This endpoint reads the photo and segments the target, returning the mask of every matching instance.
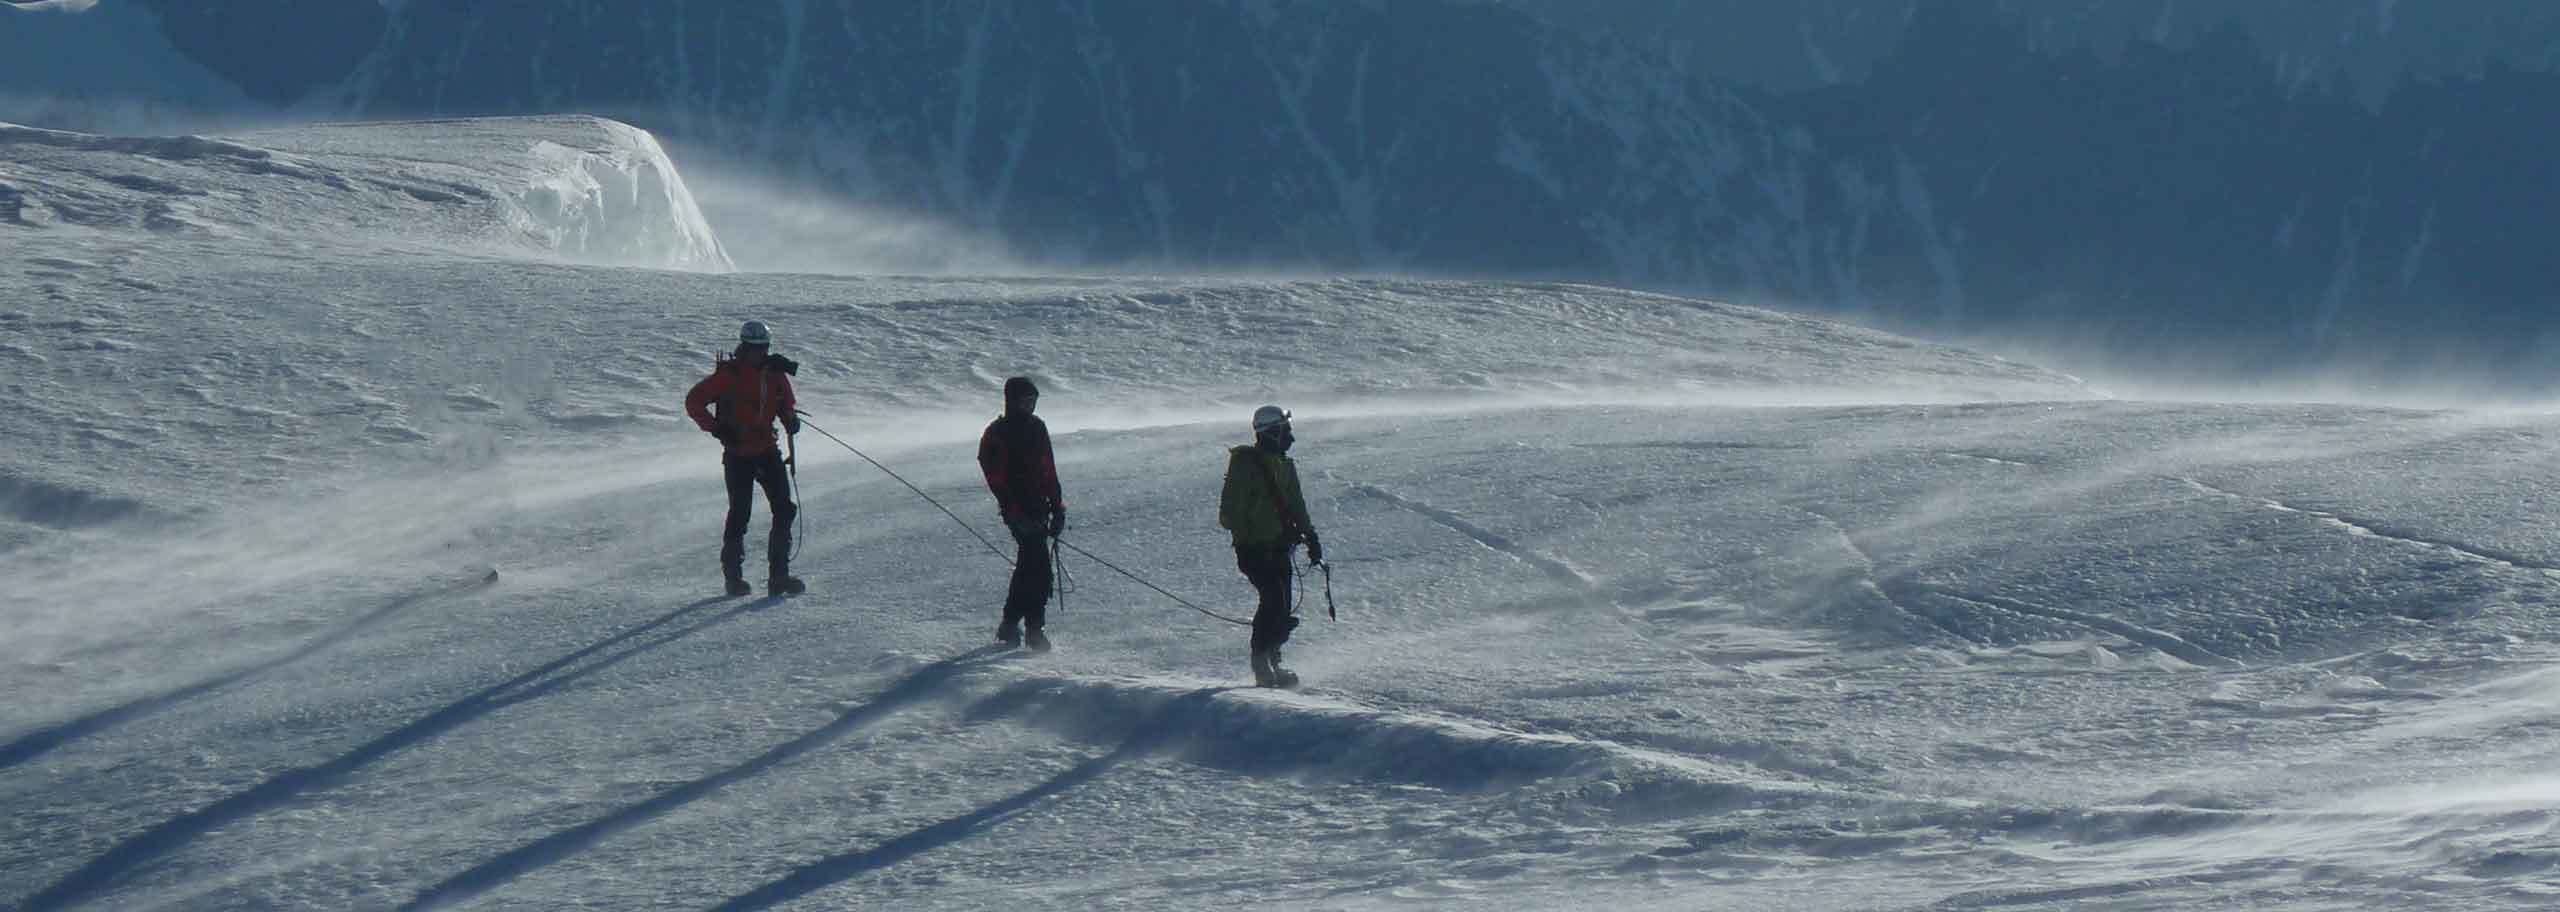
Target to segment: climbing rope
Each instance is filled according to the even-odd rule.
[[[1061,547],[1075,552],[1191,610],[1212,618],[1234,625],[1250,627],[1253,622],[1224,615],[1199,606],[1121,567],[1059,537],[1055,542]]]
[[[807,419],[806,413],[801,413],[803,425],[815,431],[871,464],[942,512],[987,547],[989,551],[1010,565],[1014,560],[993,542],[944,505],[885,465]]]
[[[806,418],[806,413],[801,413],[802,425],[818,433],[874,466],[938,509],[987,547],[989,551],[1010,564],[1014,559],[947,507],[885,465]],[[1195,612],[1231,624],[1250,627],[1253,622],[1228,616],[1202,607],[1060,537],[1053,537],[1054,543],[1062,549],[1071,550]],[[1067,574],[1061,552],[1053,548],[1053,571],[1062,610],[1066,593],[1073,591],[1072,579]]]

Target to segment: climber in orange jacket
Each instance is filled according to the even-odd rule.
[[[771,354],[771,330],[760,321],[748,321],[741,327],[739,343],[732,356],[719,362],[711,374],[693,386],[684,400],[687,414],[701,429],[722,441],[724,472],[729,500],[720,558],[728,595],[747,595],[751,591],[743,575],[744,534],[750,519],[754,489],[761,484],[770,507],[771,525],[767,549],[769,594],[782,595],[806,591],[802,581],[789,575],[792,523],[797,514],[787,465],[774,426],[778,419],[785,434],[797,434],[800,424],[790,377],[798,365],[789,359]]]

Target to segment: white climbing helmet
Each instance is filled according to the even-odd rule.
[[[739,341],[741,345],[770,346],[771,342],[770,330],[764,322],[751,320],[744,323],[739,331]]]

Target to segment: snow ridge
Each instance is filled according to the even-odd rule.
[[[0,151],[13,165],[0,176],[0,225],[45,229],[68,227],[212,239],[243,238],[410,248],[438,246],[502,255],[528,255],[599,264],[714,272],[735,268],[666,152],[649,133],[600,118],[557,117],[514,120],[315,126],[230,137],[110,137],[0,124]]]
[[[591,262],[715,272],[732,272],[735,268],[675,166],[653,136],[624,123],[598,121],[609,139],[601,148],[576,149],[547,140],[537,141],[529,154],[537,164],[511,215],[514,229],[571,258]]]
[[[1644,804],[1670,802],[1702,813],[1720,809],[1783,806],[1852,793],[1801,780],[1791,773],[1559,734],[1515,732],[1475,721],[1366,707],[1324,695],[1237,687],[1164,676],[1050,676],[1025,677],[982,701],[970,711],[973,719],[1017,718],[1084,740],[1114,744],[1141,735],[1188,760],[1255,775],[1402,783],[1458,792],[1560,786],[1578,799],[1616,811],[1637,811]]]

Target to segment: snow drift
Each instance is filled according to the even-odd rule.
[[[0,223],[25,228],[135,229],[177,236],[251,238],[283,244],[356,244],[404,247],[438,246],[493,255],[533,255],[585,263],[720,272],[734,268],[669,157],[649,134],[623,124],[592,117],[548,117],[501,121],[457,121],[306,127],[232,137],[118,138],[0,124],[0,146],[9,164],[0,171]]]

